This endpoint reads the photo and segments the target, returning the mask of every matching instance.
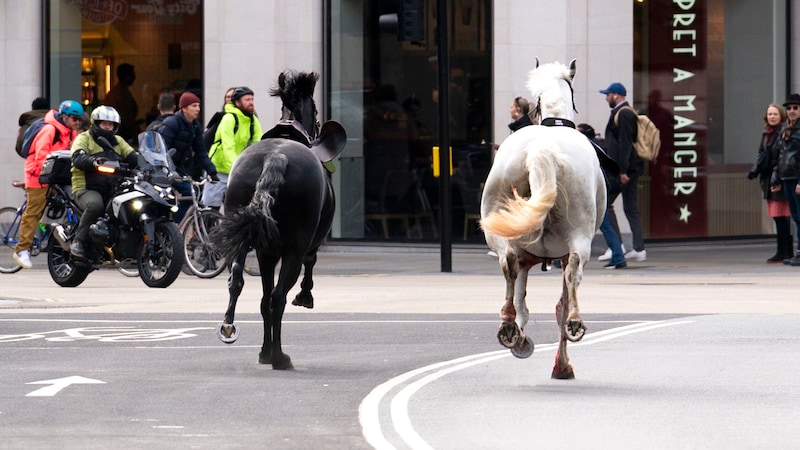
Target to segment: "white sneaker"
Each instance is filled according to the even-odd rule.
[[[28,250],[23,250],[18,253],[13,253],[13,259],[23,268],[28,269],[32,268],[32,264],[30,258],[30,254]]]
[[[612,250],[609,248],[607,248],[606,252],[597,258],[599,262],[600,261],[603,261],[610,260],[612,256]],[[625,248],[623,244],[622,247],[622,252],[625,253]]]
[[[487,255],[491,257],[496,258],[498,257],[498,254],[496,252],[492,251],[488,251],[487,254]]]
[[[638,251],[633,250],[625,254],[625,256],[626,260],[631,261],[635,261],[642,262],[646,260],[647,259],[647,255],[646,250]]]

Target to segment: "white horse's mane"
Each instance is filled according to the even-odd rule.
[[[527,87],[532,95],[531,101],[532,107],[538,106],[540,109],[539,113],[542,118],[551,117],[558,117],[573,120],[573,107],[570,89],[569,105],[566,100],[563,85],[559,84],[560,79],[571,85],[572,78],[568,67],[558,62],[553,62],[540,65],[529,72]]]

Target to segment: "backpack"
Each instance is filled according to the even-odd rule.
[[[203,142],[206,150],[210,152],[211,148],[215,142],[216,132],[223,116],[228,113],[220,111],[215,113],[209,121],[206,129],[203,133]],[[239,124],[237,115],[233,114],[235,122],[234,131],[234,135],[238,130]]]
[[[614,118],[615,125],[617,124],[620,111],[627,108],[637,115],[637,138],[633,145],[639,158],[646,161],[654,162],[658,155],[661,146],[660,131],[650,119],[647,115],[640,114],[633,108],[626,105],[617,112]]]
[[[30,149],[35,137],[44,126],[45,125],[44,118],[39,118],[30,124],[24,132],[19,148],[16,148],[17,153],[23,158],[27,158],[31,154]],[[55,127],[53,127],[55,131],[53,140],[53,144],[57,143],[60,139],[60,135],[59,130]]]

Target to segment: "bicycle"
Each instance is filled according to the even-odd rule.
[[[3,244],[0,248],[0,273],[11,274],[23,269],[13,258],[15,247],[19,240],[19,230],[22,216],[27,204],[27,199],[18,207],[6,207],[0,208],[0,234]],[[66,221],[70,223],[77,223],[79,219],[71,207],[56,199],[64,196],[51,195],[48,191],[48,198],[45,210],[45,216],[50,219]],[[30,251],[31,256],[37,256],[45,248],[53,227],[39,222]],[[18,188],[24,188],[24,182],[13,180],[12,186]],[[54,189],[61,189],[59,186]]]
[[[213,278],[220,274],[225,268],[225,262],[218,253],[214,251],[209,236],[211,229],[218,224],[223,215],[218,211],[210,207],[200,204],[199,193],[207,180],[195,181],[190,177],[186,177],[182,180],[192,183],[191,196],[192,205],[188,208],[184,217],[179,225],[179,229],[184,236],[184,249],[186,266],[192,274],[201,278]],[[179,198],[180,201],[186,198]]]

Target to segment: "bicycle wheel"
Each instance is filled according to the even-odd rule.
[[[257,277],[261,275],[258,261],[255,250],[250,250],[247,254],[245,261],[244,272],[252,276],[256,276]]]
[[[223,214],[215,210],[200,210],[197,214],[196,220],[189,220],[184,227],[183,232],[186,260],[186,264],[192,273],[201,278],[213,278],[220,274],[225,268],[225,262],[217,252],[215,252],[209,238],[209,232],[218,224]]]
[[[19,232],[20,216],[17,216],[17,208],[11,207],[0,208],[0,237],[2,237],[2,246],[0,246],[0,273],[15,273],[23,268],[13,259],[14,249],[19,239]]]

